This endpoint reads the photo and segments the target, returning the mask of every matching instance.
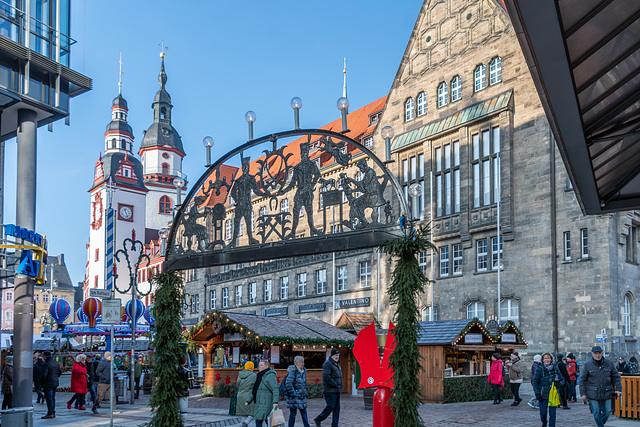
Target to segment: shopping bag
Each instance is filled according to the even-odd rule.
[[[231,397],[229,407],[229,415],[233,416],[236,415],[237,395],[237,393]]]
[[[285,424],[285,419],[283,413],[284,412],[280,409],[278,408],[273,410],[270,414],[269,419],[269,426],[271,427],[275,427],[280,426]]]
[[[555,382],[553,382],[549,393],[549,401],[548,406],[556,407],[560,405],[560,400],[558,391],[555,385]]]

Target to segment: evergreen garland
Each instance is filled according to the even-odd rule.
[[[156,381],[150,401],[153,416],[147,427],[172,427],[183,426],[183,422],[178,409],[177,403],[182,394],[183,387],[179,386],[181,381],[177,369],[180,362],[182,351],[179,343],[182,331],[180,323],[180,313],[184,296],[184,289],[182,279],[179,273],[175,271],[167,271],[153,277],[152,281],[156,290],[155,295],[156,319],[155,328],[156,334],[153,343],[157,360],[154,370],[154,374]]]
[[[421,358],[417,344],[417,335],[419,310],[417,303],[418,296],[424,291],[423,287],[427,280],[418,263],[417,256],[419,252],[431,249],[436,250],[435,246],[427,239],[430,230],[428,226],[422,225],[416,230],[412,221],[409,228],[404,229],[404,235],[393,240],[384,243],[379,247],[383,252],[397,258],[397,262],[393,275],[393,280],[389,288],[390,303],[398,306],[394,315],[395,328],[392,332],[395,338],[395,347],[390,357],[390,366],[393,371],[394,393],[390,399],[390,403],[396,415],[396,424],[405,427],[423,427],[424,423],[418,412],[422,390],[418,376],[421,369]]]

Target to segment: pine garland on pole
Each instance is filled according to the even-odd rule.
[[[156,288],[155,297],[156,316],[155,323],[156,334],[153,342],[157,362],[154,369],[155,383],[150,401],[153,416],[147,427],[172,427],[183,426],[183,422],[178,409],[178,400],[182,395],[181,381],[177,370],[182,354],[182,350],[179,344],[181,338],[182,330],[180,323],[182,301],[184,297],[184,289],[182,279],[177,271],[168,271],[155,276],[152,281]]]
[[[423,427],[424,423],[418,412],[422,390],[418,376],[421,369],[421,358],[417,344],[417,333],[419,312],[418,307],[418,297],[424,290],[424,286],[427,280],[418,263],[417,254],[428,249],[435,250],[435,246],[427,239],[430,229],[422,224],[417,230],[413,228],[413,222],[404,231],[404,235],[379,246],[381,250],[397,259],[397,263],[393,275],[393,280],[389,288],[390,303],[396,305],[397,309],[394,315],[395,329],[391,332],[395,335],[396,345],[390,357],[390,365],[394,373],[394,394],[389,401],[396,415],[396,424],[405,427]]]

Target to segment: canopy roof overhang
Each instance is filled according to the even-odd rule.
[[[640,2],[635,0],[506,0],[506,5],[543,106],[581,207],[585,214],[597,214],[640,208]]]

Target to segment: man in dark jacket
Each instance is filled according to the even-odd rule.
[[[43,353],[44,359],[44,365],[42,369],[42,386],[47,406],[47,414],[41,418],[44,419],[48,419],[55,418],[55,396],[57,388],[59,384],[59,378],[61,374],[61,370],[59,365],[52,357],[50,351],[46,351]]]
[[[569,386],[568,401],[575,403],[577,402],[576,395],[576,389],[575,389],[577,381],[578,371],[577,363],[572,352],[567,355],[567,371],[570,379]]]
[[[87,369],[87,388],[91,395],[91,402],[95,402],[96,398],[95,384],[95,371],[96,367],[93,362],[93,355],[87,355],[85,364]]]
[[[325,419],[333,412],[331,427],[338,427],[340,408],[340,395],[343,386],[342,371],[338,363],[340,355],[336,348],[331,348],[331,355],[323,365],[323,369],[322,373],[323,379],[323,390],[326,406],[323,410],[314,420],[316,427],[321,427],[321,422]]]
[[[2,373],[2,386],[1,388],[3,396],[4,396],[2,404],[2,410],[7,409],[12,409],[13,379],[13,356],[6,356],[6,363]]]
[[[620,396],[622,393],[622,386],[619,372],[615,368],[614,363],[603,357],[603,349],[599,346],[594,346],[591,351],[593,358],[583,366],[579,381],[580,394],[585,402],[589,402],[597,426],[603,427],[611,413],[612,401],[615,395]]]
[[[37,403],[44,403],[45,399],[44,394],[42,390],[42,373],[44,365],[41,354],[37,354],[36,359],[38,360],[34,364],[33,371],[33,375],[34,389],[37,396]]]
[[[565,361],[563,354],[558,354],[557,361],[558,359],[557,366],[563,378],[564,382],[558,390],[559,395],[562,409],[570,409],[567,403],[570,379]]]
[[[97,414],[98,413],[97,408],[100,407],[100,402],[104,399],[106,394],[109,393],[111,385],[111,352],[106,351],[103,356],[96,370],[96,376],[98,379],[98,387],[97,396],[92,408],[92,413]],[[113,404],[115,411],[115,398]]]
[[[624,357],[620,356],[618,366],[617,364],[616,368],[620,374],[629,374],[630,370],[629,366],[625,361]]]

